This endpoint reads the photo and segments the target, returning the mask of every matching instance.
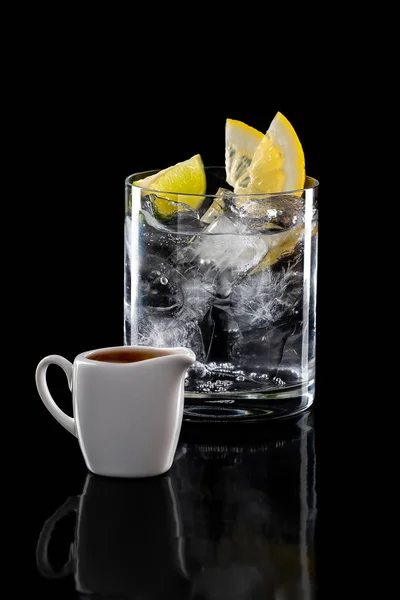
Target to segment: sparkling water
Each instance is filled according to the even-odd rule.
[[[188,371],[185,386],[185,397],[197,400],[207,398],[208,404],[237,405],[237,399],[247,400],[242,406],[255,405],[262,406],[266,398],[299,398],[314,380],[315,344],[315,297],[317,232],[315,203],[303,196],[287,195],[237,202],[229,191],[221,189],[215,199],[207,199],[199,213],[183,203],[168,215],[158,215],[151,196],[141,195],[137,210],[127,212],[125,223],[125,343],[162,347],[186,346],[196,353],[197,361]]]

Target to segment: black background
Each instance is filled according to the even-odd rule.
[[[19,190],[26,202],[15,207],[24,247],[17,262],[18,282],[16,295],[18,340],[26,350],[21,368],[16,371],[24,390],[24,422],[21,428],[25,458],[16,468],[16,494],[21,507],[19,521],[26,542],[20,552],[26,559],[24,584],[48,598],[52,593],[36,573],[34,555],[37,534],[48,515],[70,495],[79,492],[86,472],[76,440],[61,428],[45,409],[35,389],[34,374],[37,363],[45,355],[57,353],[71,360],[81,351],[123,343],[123,249],[124,181],[129,174],[142,170],[166,167],[200,152],[206,165],[224,164],[224,130],[226,117],[242,120],[264,132],[278,109],[290,120],[298,134],[305,152],[307,173],[320,181],[320,232],[318,280],[317,389],[315,404],[319,507],[318,540],[320,577],[323,572],[332,573],[332,565],[325,552],[348,551],[345,541],[352,535],[343,519],[352,503],[342,489],[356,462],[351,450],[352,436],[347,428],[352,414],[353,390],[346,385],[351,376],[346,365],[343,335],[349,336],[348,296],[344,281],[349,276],[345,259],[347,230],[338,213],[338,167],[335,159],[338,149],[332,142],[332,132],[337,129],[344,100],[336,96],[336,110],[332,113],[330,96],[310,86],[269,94],[264,92],[252,95],[229,93],[222,87],[219,93],[189,88],[184,94],[164,88],[152,95],[152,104],[144,92],[142,82],[137,86],[127,85],[119,78],[92,86],[82,77],[72,86],[58,73],[49,85],[40,78],[24,116],[29,123],[21,149],[23,180]],[[70,400],[63,373],[50,372],[50,384],[62,409],[71,414]],[[343,560],[338,577],[345,577],[351,570]],[[338,225],[342,229],[338,243]]]

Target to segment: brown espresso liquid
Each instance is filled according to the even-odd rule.
[[[115,363],[132,363],[152,359],[157,357],[170,355],[166,351],[155,349],[150,351],[148,350],[141,350],[128,348],[114,350],[100,351],[94,352],[87,356],[88,359],[104,362]]]

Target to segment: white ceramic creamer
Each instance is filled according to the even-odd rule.
[[[147,477],[161,474],[169,470],[173,462],[182,423],[184,400],[184,380],[187,369],[196,359],[195,354],[187,348],[156,348],[140,346],[122,346],[94,350],[79,354],[72,364],[62,356],[52,355],[45,357],[39,364],[36,371],[36,383],[40,397],[51,414],[71,433],[77,437],[88,469],[95,474],[116,477]],[[73,418],[65,414],[55,403],[47,387],[46,372],[50,364],[57,364],[65,371],[72,394],[73,404]]]

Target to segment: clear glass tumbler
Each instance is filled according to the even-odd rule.
[[[304,189],[282,193],[237,195],[227,189],[224,168],[206,168],[207,192],[203,198],[137,187],[134,182],[157,172],[137,173],[126,178],[125,247],[125,285],[124,341],[126,345],[147,345],[159,347],[187,346],[196,353],[197,362],[189,369],[185,383],[185,419],[196,421],[248,421],[289,416],[307,409],[314,399],[318,217],[317,197],[318,181],[307,176]]]

